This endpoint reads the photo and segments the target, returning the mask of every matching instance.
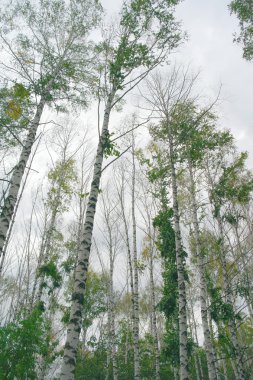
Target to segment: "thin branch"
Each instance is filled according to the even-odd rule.
[[[130,146],[125,150],[118,156],[109,163],[102,169],[101,173],[103,173],[106,168],[107,168],[114,162],[118,159],[132,147]]]

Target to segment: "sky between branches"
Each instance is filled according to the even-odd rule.
[[[247,150],[249,154],[248,166],[253,169],[253,62],[247,62],[242,57],[242,48],[233,42],[233,33],[239,32],[238,21],[234,15],[231,16],[228,8],[229,0],[184,0],[177,8],[176,14],[178,19],[182,20],[182,28],[189,34],[189,40],[180,47],[178,51],[172,58],[186,66],[190,63],[192,70],[196,71],[201,70],[201,92],[211,98],[215,98],[221,84],[222,85],[221,96],[221,102],[218,108],[220,117],[221,126],[230,129],[235,137],[237,145],[240,150]],[[109,18],[116,14],[122,4],[121,0],[101,0]]]

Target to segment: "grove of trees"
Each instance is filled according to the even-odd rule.
[[[188,36],[175,14],[181,0],[124,0],[117,15],[109,20],[99,0],[5,0],[0,7],[0,190],[0,380],[52,379],[67,380],[152,380],[253,380],[253,173],[247,166],[249,153],[238,150],[235,139],[230,130],[221,127],[220,112],[222,89],[211,99],[200,94],[201,74],[187,64],[174,63],[173,54],[184,46]],[[227,4],[227,10],[239,18],[239,31],[233,40],[242,46],[244,59],[251,62],[253,55],[253,4],[251,0],[235,0]],[[87,123],[83,122],[85,115],[89,115]]]

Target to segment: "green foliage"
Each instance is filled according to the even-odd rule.
[[[93,320],[97,317],[102,313],[106,312],[107,308],[108,281],[108,275],[99,274],[89,270],[88,275],[87,273],[86,287],[83,308],[83,325],[86,329],[92,324]]]
[[[177,104],[171,111],[169,126],[164,120],[158,127],[151,128],[151,134],[161,140],[168,140],[169,134],[170,132],[172,134],[174,142],[174,149],[175,159],[179,162],[184,162],[190,160],[193,166],[196,165],[200,166],[206,153],[209,151],[213,151],[222,146],[230,144],[234,139],[229,131],[217,131],[215,128],[215,123],[217,119],[217,116],[206,108],[201,108],[191,100]]]
[[[99,49],[106,52],[106,56],[110,57],[109,62],[109,79],[115,89],[123,89],[125,78],[136,69],[141,67],[147,69],[154,67],[158,62],[166,59],[166,53],[177,46],[182,37],[179,27],[179,23],[176,22],[173,15],[174,7],[181,1],[177,0],[172,1],[168,0],[161,2],[158,0],[134,0],[124,2],[121,13],[120,28],[122,32],[115,44],[106,43],[100,44]]]
[[[36,368],[37,370],[37,361],[39,356],[43,358],[49,366],[55,358],[53,352],[57,342],[52,339],[50,325],[40,308],[36,307],[26,318],[19,317],[15,322],[12,322],[0,328],[0,380],[12,380],[17,379],[21,380],[32,379],[37,379]]]
[[[50,182],[50,188],[48,192],[48,196],[47,203],[52,210],[57,213],[69,210],[68,209],[69,202],[73,193],[73,185],[77,179],[77,177],[75,165],[75,161],[73,159],[69,159],[63,162],[57,162],[54,168],[48,174],[48,178]]]
[[[118,157],[120,156],[120,152],[117,149],[116,144],[111,141],[111,134],[107,131],[103,144],[103,147],[104,157],[107,158],[111,156],[115,156]]]
[[[62,281],[62,277],[57,268],[56,263],[52,260],[49,261],[49,262],[41,266],[39,270],[39,274],[40,276],[43,275],[51,280],[52,284],[52,286],[50,287],[45,283],[44,282],[44,287],[49,287],[49,292],[50,294],[53,290],[54,289],[60,287]]]
[[[24,86],[28,89],[33,98],[43,95],[47,103],[58,111],[64,111],[68,105],[86,105],[89,83],[94,76],[91,57],[94,51],[92,44],[87,40],[90,30],[95,28],[100,18],[102,9],[99,0],[74,0],[70,2],[65,0],[43,0],[35,2],[28,0],[21,2],[15,0],[9,4],[2,10],[0,26],[0,30],[5,36],[6,43],[5,48],[12,47],[12,61],[7,63],[11,68],[15,66],[15,71],[24,82]]]
[[[175,254],[175,233],[172,224],[173,210],[174,209],[170,208],[163,211],[160,211],[158,215],[154,218],[153,223],[154,227],[158,228],[159,233],[158,238],[156,244],[163,258],[171,258],[174,262],[176,257]]]
[[[25,132],[29,122],[30,113],[33,107],[30,105],[29,92],[21,83],[16,83],[11,87],[4,87],[0,88],[0,147],[10,146],[14,146],[18,145],[19,141],[23,134]]]
[[[250,199],[251,193],[253,190],[253,176],[251,172],[245,169],[245,162],[248,156],[247,152],[243,152],[234,159],[231,165],[227,166],[223,166],[223,172],[214,190],[213,195],[214,199],[218,200],[218,204],[216,201],[216,207],[219,207],[219,204],[229,201],[233,203],[240,204],[247,204]]]
[[[253,56],[253,20],[252,16],[253,12],[253,7],[252,0],[233,0],[229,6],[231,13],[235,13],[239,20],[240,30],[240,34],[235,37],[234,41],[243,45],[243,57],[248,60],[252,60]]]
[[[221,288],[219,287],[214,287],[210,286],[208,290],[210,297],[211,304],[210,307],[210,311],[212,319],[216,322],[223,321],[223,322],[227,322],[231,320],[236,317],[233,310],[233,306],[230,304],[225,303],[222,298],[221,292]]]
[[[98,340],[94,335],[88,343],[88,348],[85,348],[80,345],[77,356],[77,362],[75,372],[75,380],[82,380],[85,376],[85,379],[90,380],[96,379],[101,380],[105,379],[106,375],[106,362],[107,358],[106,343],[103,339]]]
[[[100,274],[95,272],[90,269],[87,274],[86,284],[85,291],[85,295],[83,303],[83,327],[86,331],[90,327],[95,319],[102,313],[107,311],[108,281],[108,276],[105,274]],[[64,312],[64,316],[62,320],[65,323],[67,323],[69,319],[69,309],[67,308]],[[71,291],[72,289],[73,283],[71,281],[69,285],[68,295],[73,293]]]

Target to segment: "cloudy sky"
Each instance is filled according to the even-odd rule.
[[[222,101],[219,107],[220,121],[221,125],[231,129],[236,139],[239,149],[249,151],[250,155],[248,163],[251,168],[253,168],[253,62],[247,62],[242,57],[242,47],[233,42],[233,35],[236,31],[239,32],[238,20],[235,16],[231,16],[228,8],[229,0],[184,0],[177,8],[177,16],[182,22],[183,29],[187,31],[189,38],[188,42],[181,46],[180,50],[174,57],[178,62],[182,62],[186,65],[190,64],[193,70],[201,70],[201,81],[202,91],[215,97],[221,84],[222,90],[221,95]],[[120,6],[121,0],[103,0],[102,2],[109,16],[115,14]]]

